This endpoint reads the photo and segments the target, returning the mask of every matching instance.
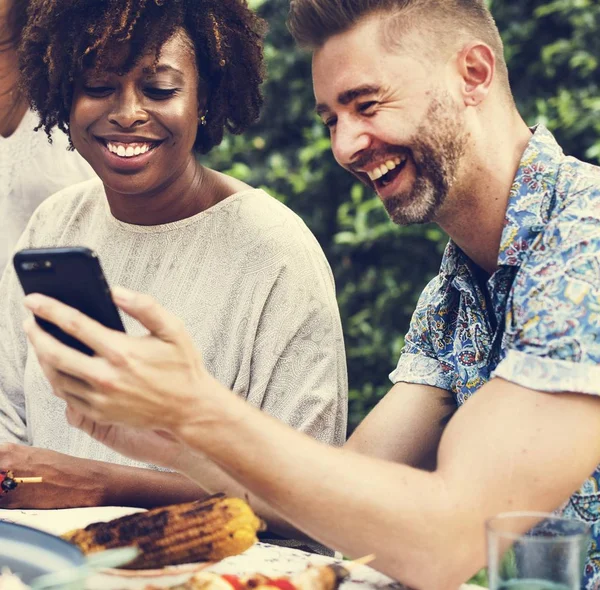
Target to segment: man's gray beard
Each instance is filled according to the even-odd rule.
[[[403,226],[415,224],[424,224],[433,221],[435,214],[445,200],[448,191],[441,192],[435,189],[430,181],[420,176],[416,180],[414,186],[408,196],[392,196],[385,199],[383,203],[391,219],[395,224]]]
[[[415,166],[416,180],[410,192],[386,198],[383,203],[392,221],[398,225],[424,224],[433,221],[437,213],[444,203],[456,179],[457,172],[466,147],[465,133],[461,125],[460,113],[447,94],[432,100],[424,119],[415,135],[416,139],[411,142],[413,159]]]

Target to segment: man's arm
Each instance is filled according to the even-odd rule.
[[[449,393],[437,388],[398,382],[385,396],[351,436],[344,448],[363,454],[417,467],[432,468],[434,464],[440,439],[448,418],[456,409],[455,402]],[[230,495],[248,498],[249,503],[267,523],[270,530],[287,537],[308,540],[312,539],[285,520],[273,508],[203,456],[198,454],[186,454],[185,463],[180,462],[178,467],[190,477],[203,485],[210,482],[206,489],[213,492],[225,491]]]
[[[165,486],[168,492],[172,484],[179,487],[175,490],[181,492],[181,498],[169,499],[169,502],[181,502],[203,497],[211,493],[224,492],[230,496],[247,498],[250,505],[266,522],[270,531],[295,539],[313,540],[285,521],[275,510],[208,459],[205,455],[193,452],[167,433],[105,424],[98,424],[88,419],[84,415],[69,408],[66,414],[71,425],[82,430],[98,441],[118,452],[142,462],[151,462],[176,469],[188,476],[180,475],[165,480],[162,475],[177,475],[111,465],[115,482],[110,485],[110,496],[106,500],[104,493],[97,493],[97,488],[84,493],[85,498],[96,498],[90,505],[102,503],[148,507],[150,502],[163,504],[162,495],[156,496],[160,490],[146,489],[155,486]],[[108,464],[99,462],[75,459],[49,451],[42,451],[53,465],[60,458],[69,458],[74,470],[74,476],[65,478],[63,483],[82,490],[90,489],[90,477],[84,482],[76,481],[82,465],[88,465],[94,475],[92,483],[105,477],[101,470]],[[24,460],[23,454],[29,447],[15,448],[16,453],[5,453],[5,457],[10,456]],[[26,476],[41,474],[40,466],[29,467]],[[44,495],[39,495],[35,502],[42,502]],[[25,489],[33,494],[34,485]],[[14,507],[23,507],[16,501]]]
[[[429,473],[414,468],[324,445],[249,406],[208,374],[181,322],[149,298],[119,289],[114,294],[117,304],[149,328],[153,336],[134,341],[122,333],[112,332],[62,304],[39,295],[27,297],[26,304],[33,311],[83,341],[98,353],[90,358],[58,342],[29,320],[26,330],[57,395],[93,423],[116,423],[144,429],[165,429],[184,445],[206,456],[308,535],[351,556],[376,552],[378,568],[410,586],[424,590],[452,590],[484,564],[484,520],[505,510],[553,510],[565,501],[594,470],[600,459],[600,396],[568,393],[542,393],[496,378],[481,388],[452,418],[441,440],[436,471]]]
[[[23,484],[1,498],[0,508],[31,508],[44,509],[107,505],[149,508],[176,503],[190,501],[205,497],[207,493],[185,475],[126,466],[73,457],[45,449],[13,444],[0,445],[0,465],[6,469],[11,469],[18,477],[41,476],[44,481],[39,484]]]
[[[435,467],[438,446],[447,421],[456,409],[456,403],[449,392],[433,387],[417,384],[397,383],[367,416],[346,443],[345,448],[363,454],[399,463],[430,470]]]
[[[435,456],[445,420],[451,407],[448,402],[449,394],[436,388],[400,383],[393,388],[361,425],[346,446],[352,450],[397,462],[417,465],[428,456]],[[153,461],[163,465],[176,465],[177,469],[198,483],[208,493],[223,491],[232,496],[246,497],[253,508],[268,524],[269,530],[287,537],[310,540],[309,536],[304,534],[287,522],[270,506],[201,454],[182,451],[179,446],[174,450],[169,446],[178,444],[157,435],[141,431],[129,431],[121,427],[106,428],[85,420],[83,415],[70,412],[70,419],[74,426],[87,432],[97,440],[119,452],[145,462]]]
[[[600,460],[600,400],[588,395],[538,393],[497,379],[484,386],[452,419],[441,441],[437,469],[431,473],[321,445],[231,399],[217,420],[204,417],[184,426],[178,434],[193,448],[201,449],[250,490],[272,505],[279,513],[310,536],[351,556],[375,552],[378,568],[411,587],[434,590],[453,589],[485,564],[484,522],[490,517],[505,510],[552,511],[568,498],[593,471]]]

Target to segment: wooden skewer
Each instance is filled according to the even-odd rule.
[[[342,564],[345,569],[351,571],[357,567],[368,564],[375,560],[376,557],[374,553],[361,558]]]
[[[16,478],[13,478],[16,483],[21,484],[38,483],[42,483],[44,478],[40,477],[28,477],[20,478],[14,477]]]

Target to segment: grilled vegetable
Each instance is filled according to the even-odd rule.
[[[204,561],[216,561],[243,552],[257,541],[256,532],[264,529],[264,525],[244,500],[218,494],[205,500],[165,507],[126,516],[107,522],[93,524],[62,536],[77,546],[86,554],[103,550],[132,545],[138,546],[143,553],[126,567],[130,569],[158,568],[168,565]]]
[[[349,569],[340,564],[330,564],[330,565],[318,567],[310,567],[292,578],[292,582],[297,590],[332,590],[338,587],[341,582],[350,574]]]
[[[241,585],[237,576],[225,576],[209,572],[199,572],[184,583],[173,587],[169,590],[234,590],[246,590],[246,587]],[[158,590],[153,586],[147,586],[145,590]],[[233,585],[232,581],[236,582],[237,586]]]

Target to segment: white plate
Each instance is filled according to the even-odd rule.
[[[195,564],[185,564],[152,570],[128,570],[110,569],[94,575],[86,581],[86,590],[141,590],[150,585],[154,587],[167,588],[184,583],[196,573],[211,565],[211,563],[199,563]]]
[[[145,511],[141,508],[123,507],[94,507],[46,510],[26,510],[14,509],[8,510],[4,509],[0,510],[0,520],[31,526],[59,536],[74,529],[83,528],[92,523],[108,521],[125,515]]]
[[[33,527],[56,535],[60,535],[75,529],[83,528],[92,523],[99,522],[104,522],[130,514],[144,511],[143,509],[128,507],[87,507],[82,508],[43,510],[0,510],[0,520],[8,521]],[[96,574],[89,579],[86,584],[86,589],[91,590],[130,589],[142,589],[151,584],[158,587],[169,587],[186,581],[195,573],[211,564],[199,563],[173,566],[155,570],[107,570],[101,574]]]

